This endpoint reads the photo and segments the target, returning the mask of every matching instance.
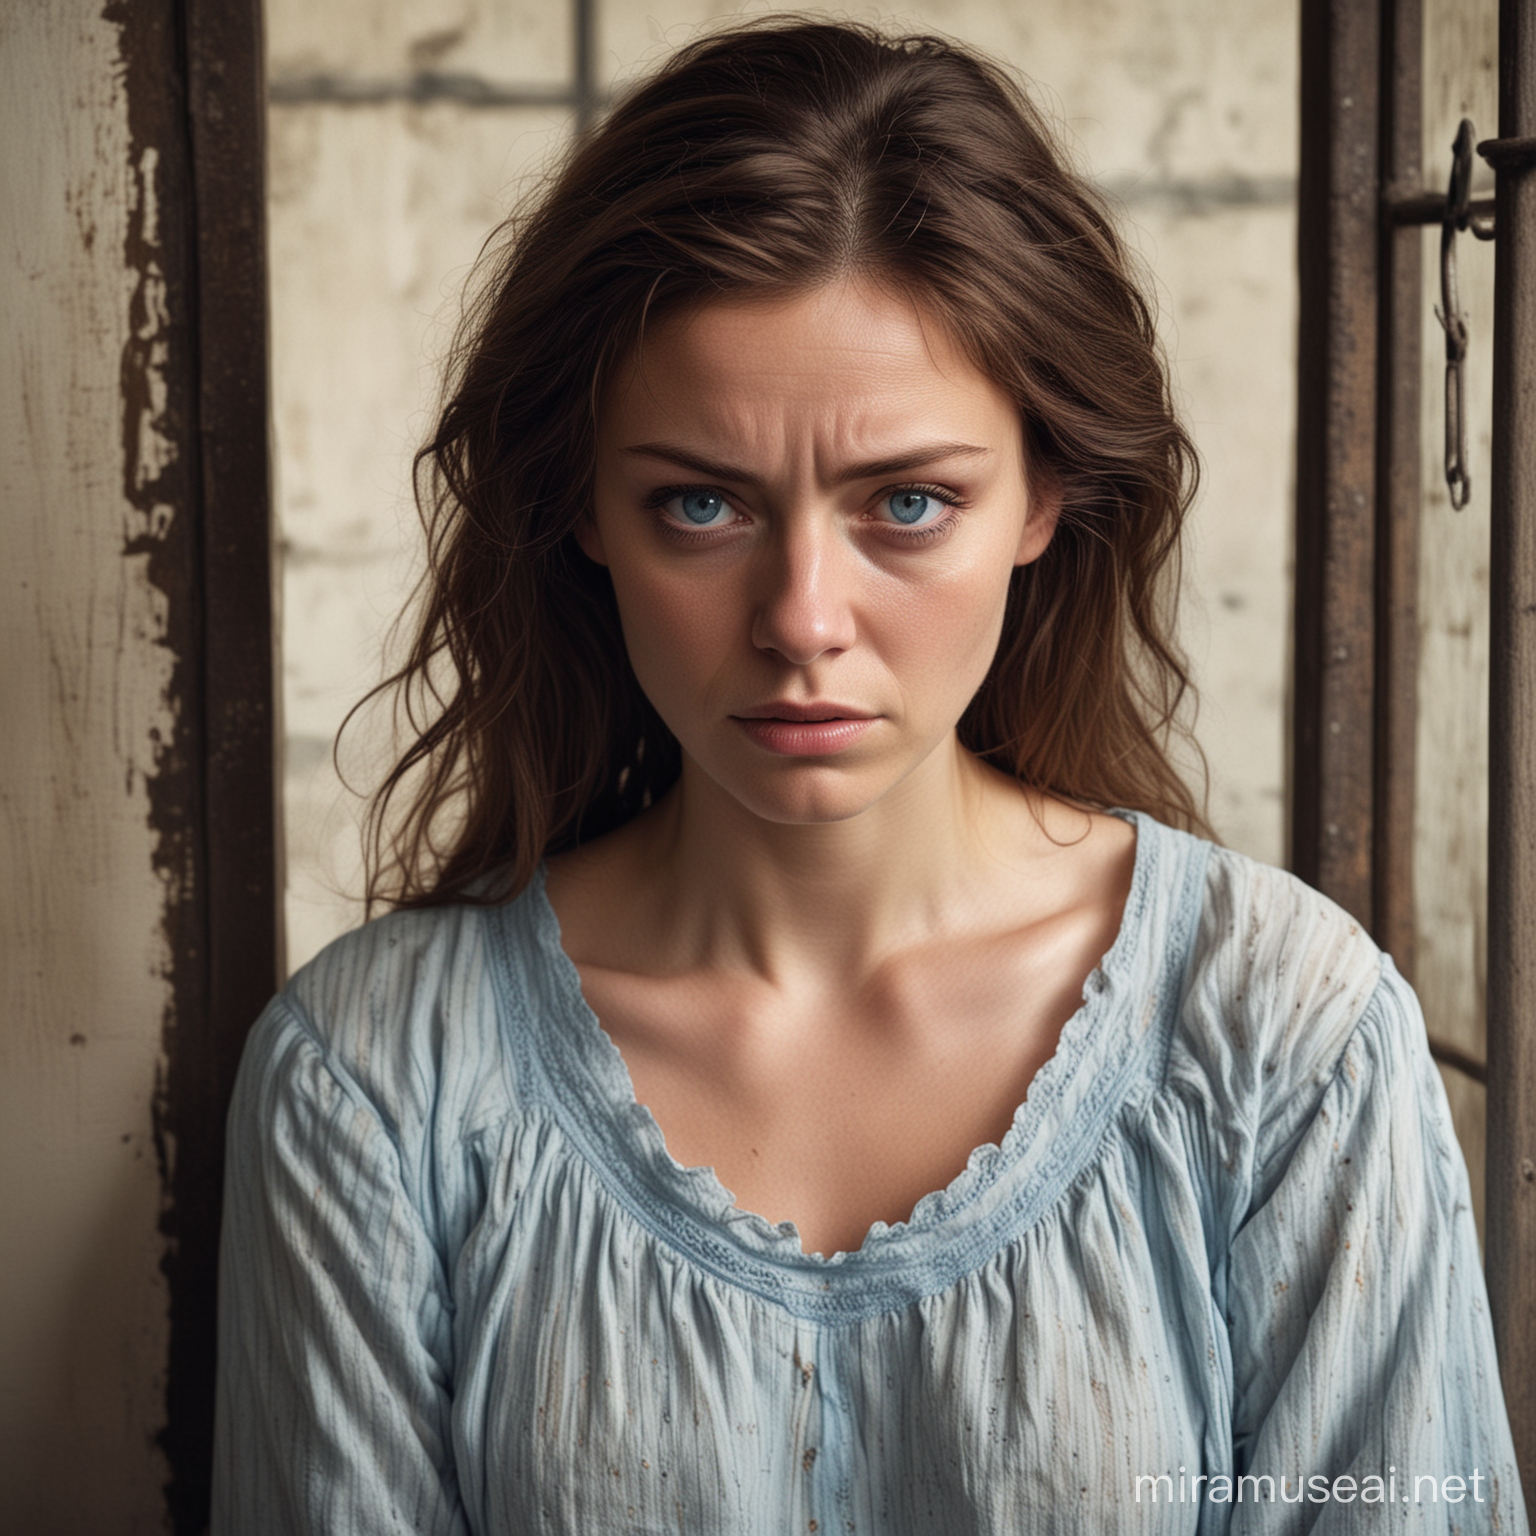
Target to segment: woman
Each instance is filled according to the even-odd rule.
[[[1292,878],[1211,846],[1165,744],[1184,685],[1168,605],[1194,465],[1123,250],[1098,200],[1063,164],[1034,111],[1000,71],[946,42],[785,19],[696,42],[616,107],[514,232],[466,325],[425,480],[432,558],[418,642],[401,677],[418,733],[379,799],[377,888],[395,907],[295,976],[252,1034],[230,1123],[216,1525],[220,1532],[982,1532],[1354,1528],[1394,1504],[1421,1526],[1524,1530],[1461,1162],[1412,993],[1354,923]]]

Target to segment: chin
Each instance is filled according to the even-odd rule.
[[[783,825],[817,825],[848,821],[875,805],[893,786],[894,780],[858,771],[800,762],[786,765],[762,776],[716,775],[714,781],[748,812],[766,822]]]

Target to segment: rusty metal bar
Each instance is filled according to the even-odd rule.
[[[1375,690],[1371,926],[1376,939],[1411,981],[1415,959],[1414,845],[1417,721],[1419,525],[1422,493],[1419,452],[1422,302],[1422,240],[1418,227],[1397,222],[1383,206],[1379,223],[1380,246],[1377,464]],[[1422,0],[1384,0],[1382,15],[1380,177],[1389,186],[1421,185]]]
[[[571,0],[574,35],[573,68],[574,103],[577,135],[584,135],[605,103],[596,76],[596,0]]]
[[[1536,152],[1536,9],[1526,0],[1500,0],[1499,144],[1479,147],[1497,172],[1498,239],[1495,244],[1494,409],[1492,478],[1488,979],[1488,1166],[1486,1200],[1486,1269],[1501,1372],[1524,1489],[1536,1494],[1536,1130]]]
[[[1294,688],[1291,777],[1291,868],[1373,927],[1373,838],[1376,771],[1375,648],[1378,334],[1381,299],[1380,77],[1382,38],[1380,0],[1303,0],[1301,11],[1302,86],[1299,196],[1299,365]]]
[[[1486,1061],[1437,1035],[1432,1031],[1427,1035],[1431,1056],[1443,1065],[1459,1072],[1476,1082],[1486,1086],[1488,1074]]]
[[[373,106],[401,101],[419,105],[445,101],[465,108],[575,107],[577,99],[573,87],[565,84],[504,84],[464,72],[420,71],[406,76],[353,76],[328,72],[288,76],[269,82],[267,99],[272,106],[321,105],[337,107]]]
[[[1444,218],[1447,202],[1445,193],[1427,189],[1417,192],[1390,192],[1385,199],[1389,218],[1396,223],[1420,225],[1440,224]],[[1490,198],[1471,200],[1468,205],[1469,216],[1474,219],[1492,218],[1495,202]]]
[[[185,497],[169,514],[188,531],[189,557],[173,602],[184,616],[187,666],[175,690],[187,784],[184,801],[163,811],[191,823],[182,879],[191,919],[173,942],[178,1012],[166,1028],[164,1070],[156,1117],[165,1193],[161,1227],[166,1237],[171,1329],[166,1381],[166,1426],[160,1438],[172,1473],[166,1490],[170,1529],[182,1536],[206,1530],[210,1490],[218,1248],[226,1110],[246,1032],[276,987],[281,964],[271,541],[264,141],[263,45],[260,0],[175,0],[179,57],[163,61],[183,108],[173,143],[186,175],[165,217],[175,221],[185,253],[184,308],[189,320],[188,482]]]

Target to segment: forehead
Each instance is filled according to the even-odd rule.
[[[714,300],[670,316],[649,327],[640,345],[617,371],[605,397],[604,422],[615,431],[641,430],[668,419],[734,435],[813,426],[866,439],[886,425],[969,421],[998,432],[1017,424],[1010,399],[968,359],[942,322],[911,295],[863,281],[847,281],[787,297]]]

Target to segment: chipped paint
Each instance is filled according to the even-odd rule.
[[[271,719],[263,563],[266,557],[265,387],[257,9],[162,0],[63,0],[6,14],[0,68],[7,200],[27,209],[0,258],[8,390],[0,391],[0,519],[10,558],[1,570],[9,732],[0,741],[0,830],[9,878],[0,889],[0,918],[20,960],[0,975],[0,1161],[25,1173],[8,1192],[0,1270],[3,1446],[3,1506],[18,1528],[198,1532],[206,1525],[210,1469],[216,1257],[224,1107],[244,1031],[271,990],[271,805],[261,801],[261,756]],[[217,125],[200,139],[202,180],[193,196],[193,150],[210,73],[219,73]],[[198,251],[194,209],[218,238]],[[211,340],[198,332],[213,293],[218,304]],[[243,59],[248,108],[241,117],[237,72]],[[220,441],[235,444],[235,461],[216,460]]]
[[[270,626],[267,401],[260,9],[257,3],[114,0],[103,13],[118,29],[122,79],[127,83],[129,209],[122,250],[133,282],[120,370],[122,496],[130,508],[119,547],[122,568],[144,587],[153,620],[138,631],[137,663],[158,685],[160,707],[143,782],[168,990],[153,1095],[153,1142],[159,1176],[161,1267],[170,1295],[170,1332],[161,1383],[166,1421],[156,1440],[170,1468],[164,1494],[169,1526],[178,1533],[204,1530],[210,1495],[217,1261],[225,1111],[244,1036],[277,982]]]
[[[167,1460],[154,1443],[164,1424],[169,1333],[161,1168],[151,1156],[165,1026],[175,1007],[174,938],[165,917],[181,898],[163,873],[162,840],[152,824],[160,765],[180,726],[174,699],[176,607],[155,560],[180,496],[174,486],[173,298],[157,253],[163,227],[160,159],[136,140],[130,98],[140,77],[114,17],[68,1],[8,12],[0,63],[6,202],[27,214],[10,222],[0,272],[6,330],[0,410],[0,525],[7,551],[0,618],[7,664],[6,732],[0,740],[0,855],[8,872],[0,903],[11,961],[0,978],[0,1163],[16,1176],[5,1186],[0,1267],[0,1370],[9,1388],[0,1407],[5,1518],[18,1529],[162,1531]],[[162,75],[151,89],[166,96],[174,78]]]

